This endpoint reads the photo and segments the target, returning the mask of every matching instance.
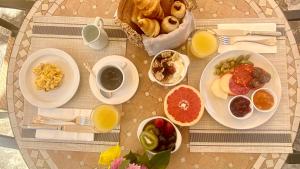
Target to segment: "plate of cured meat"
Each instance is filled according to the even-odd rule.
[[[207,65],[202,73],[200,81],[200,90],[205,101],[205,106],[208,113],[217,121],[224,126],[236,129],[247,129],[254,128],[263,124],[269,120],[276,112],[281,98],[281,83],[279,75],[277,71],[270,61],[264,56],[254,52],[239,50],[235,50],[220,54],[212,59]]]

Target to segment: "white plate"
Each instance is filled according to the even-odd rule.
[[[38,107],[47,108],[55,108],[61,106],[67,102],[73,97],[76,92],[78,88],[80,79],[80,75],[78,67],[76,63],[70,55],[63,51],[58,49],[50,48],[45,48],[47,49],[42,49],[35,52],[28,56],[19,73],[19,83],[21,91],[27,101],[34,105]],[[32,69],[41,63],[52,63],[57,65],[64,73],[64,77],[61,86],[56,89],[46,92],[37,89],[34,83],[35,77],[33,73]]]
[[[280,102],[281,96],[281,83],[279,75],[275,68],[270,61],[269,61],[263,56],[259,54],[247,51],[239,50],[232,51],[226,52],[217,56],[210,61],[205,68],[202,74],[200,81],[200,91],[205,101],[205,107],[208,113],[217,121],[221,124],[228,127],[236,129],[248,129],[256,127],[266,122],[273,116],[277,109]],[[249,60],[253,62],[255,66],[262,68],[271,74],[271,79],[268,83],[263,86],[274,91],[278,98],[278,101],[275,110],[267,113],[263,112],[259,112],[255,110],[254,111],[251,117],[243,120],[233,118],[229,113],[227,106],[229,101],[231,97],[226,100],[220,99],[213,95],[212,91],[211,91],[210,87],[213,81],[217,77],[214,74],[215,69],[215,65],[219,63],[219,62],[228,58],[236,57],[240,55],[250,54],[251,56]],[[253,91],[252,89],[247,96],[250,98]]]
[[[115,92],[113,94],[111,98],[107,98],[102,95],[97,87],[95,78],[91,75],[90,74],[89,81],[90,87],[95,97],[100,101],[107,104],[119,104],[123,103],[127,101],[134,95],[137,90],[139,82],[139,77],[138,72],[135,66],[131,61],[124,57],[116,55],[110,55],[112,56],[107,56],[99,60],[93,67],[92,71],[96,73],[104,66],[108,64],[106,63],[126,62],[127,63],[124,71],[126,77],[123,86]]]

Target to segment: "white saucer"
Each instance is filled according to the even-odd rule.
[[[94,77],[90,74],[89,80],[90,88],[95,97],[100,101],[107,104],[120,104],[125,102],[129,100],[134,95],[137,90],[139,82],[139,77],[138,72],[135,66],[131,61],[124,57],[116,55],[110,55],[112,56],[107,56],[101,59],[94,65],[92,69],[95,73],[96,74],[102,67],[108,63],[117,62],[125,62],[127,63],[126,67],[124,71],[126,77],[123,85],[118,91],[114,92],[111,98],[107,98],[102,95],[97,87],[96,81]]]

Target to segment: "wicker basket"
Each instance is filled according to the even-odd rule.
[[[142,37],[143,32],[138,28],[138,26],[131,22],[131,16],[134,5],[134,4],[133,0],[120,0],[118,8],[116,13],[115,20],[118,25],[125,31],[127,35],[129,40],[134,44],[139,47],[144,47],[143,40],[143,35]],[[194,0],[180,0],[183,1],[186,5],[188,10],[190,11],[196,7],[195,3],[196,4]],[[159,35],[158,37],[155,38],[159,38]]]

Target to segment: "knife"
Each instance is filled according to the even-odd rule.
[[[282,36],[282,33],[280,32],[264,31],[251,31],[235,29],[212,29],[214,33],[215,32],[218,35],[236,36],[255,35],[270,36],[274,36],[279,37],[277,36]]]
[[[58,130],[70,132],[87,133],[97,133],[94,128],[95,127],[89,126],[73,125],[53,125],[37,124],[32,124],[30,125],[26,125],[22,126],[22,128],[27,129],[41,129],[54,130]]]

